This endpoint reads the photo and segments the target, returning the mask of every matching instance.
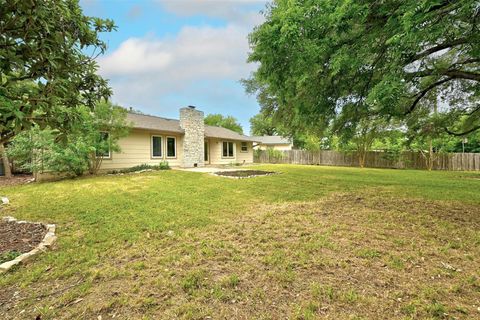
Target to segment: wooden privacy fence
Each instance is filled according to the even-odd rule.
[[[254,162],[259,163],[303,164],[306,165],[321,165],[344,166],[359,167],[359,160],[356,152],[344,152],[324,150],[318,151],[292,150],[285,151],[271,150],[255,150]],[[377,168],[426,169],[426,163],[424,158],[421,153],[413,152],[404,152],[396,159],[389,159],[385,152],[372,151],[367,153],[365,161],[365,167]],[[436,154],[433,169],[438,170],[480,171],[480,153],[447,153],[443,154]]]

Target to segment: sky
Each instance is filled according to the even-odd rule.
[[[81,0],[80,3],[86,15],[113,19],[118,28],[115,32],[101,34],[101,38],[109,44],[106,54],[97,58],[100,74],[108,80],[113,90],[112,101],[125,107],[130,107],[148,114],[178,119],[179,107],[193,105],[207,114],[216,113],[233,116],[239,120],[243,127],[245,133],[249,133],[249,118],[258,113],[260,108],[255,97],[246,94],[240,80],[248,77],[257,66],[246,62],[249,50],[248,35],[255,26],[263,22],[261,10],[265,8],[266,0],[151,0],[147,1],[119,0]]]

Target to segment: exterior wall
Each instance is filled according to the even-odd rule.
[[[205,139],[209,142],[209,156],[210,164],[215,165],[221,164],[242,163],[253,163],[253,142],[247,142],[248,148],[248,152],[241,152],[241,141],[235,141],[224,139],[210,138]],[[224,158],[222,155],[223,141],[230,141],[234,143],[234,158]]]
[[[184,129],[185,133],[183,143],[183,159],[182,167],[192,167],[196,166],[200,167],[204,167],[204,137],[205,133],[204,124],[204,113],[195,109],[194,107],[180,108],[180,127]]]
[[[128,136],[119,140],[119,144],[121,149],[120,153],[113,152],[110,159],[103,159],[100,170],[109,170],[127,168],[142,164],[146,164],[153,165],[158,164],[163,161],[167,161],[172,166],[181,166],[183,155],[183,136],[164,132],[133,129]],[[158,135],[163,137],[162,146],[162,158],[152,158],[151,145],[151,135]],[[176,137],[176,158],[166,158],[166,137]]]
[[[270,148],[274,150],[284,151],[288,150],[292,150],[292,145],[290,144],[282,144],[270,145],[260,144],[254,147],[256,148],[254,149],[265,150],[269,148]]]

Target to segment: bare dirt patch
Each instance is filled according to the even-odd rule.
[[[0,263],[10,260],[8,257],[17,254],[28,252],[35,248],[43,239],[47,231],[45,227],[41,224],[33,223],[23,223],[0,221]]]
[[[15,175],[11,178],[7,179],[6,177],[2,176],[0,176],[0,187],[6,187],[24,184],[29,183],[33,181],[33,176],[28,174],[19,174]]]
[[[324,201],[266,206],[239,218],[232,224],[220,226],[209,235],[199,236],[193,246],[198,254],[175,273],[186,294],[173,311],[172,317],[201,311],[206,316],[213,314],[222,318],[248,319],[253,318],[270,319],[287,318],[310,319],[321,317],[331,319],[347,319],[351,318],[380,319],[428,318],[437,319],[469,319],[480,315],[478,309],[480,288],[479,271],[480,218],[478,208],[459,204],[398,199],[393,196],[357,195],[346,194],[333,197]]]

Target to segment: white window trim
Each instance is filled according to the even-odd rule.
[[[160,135],[151,135],[150,141],[151,155],[151,159],[163,159],[164,154],[163,149],[164,140],[164,136]],[[153,153],[153,139],[154,137],[158,137],[161,138],[161,144],[160,156],[154,156]]]
[[[176,159],[177,157],[177,138],[174,136],[166,136],[165,139],[165,157],[168,159]],[[175,156],[168,156],[168,138],[173,138],[174,140],[174,146]]]
[[[232,141],[222,141],[221,152],[223,160],[224,159],[235,159],[236,157],[236,143]],[[228,143],[232,143],[233,155],[234,156],[228,156],[229,146],[228,148]],[[227,156],[224,156],[223,153],[223,144],[226,143],[227,143]]]
[[[250,152],[247,150],[249,149],[248,146],[248,142],[244,141],[243,140],[240,144],[240,152],[242,153],[246,153]],[[244,150],[246,151],[242,150],[242,144],[245,143],[246,145],[246,150]]]

